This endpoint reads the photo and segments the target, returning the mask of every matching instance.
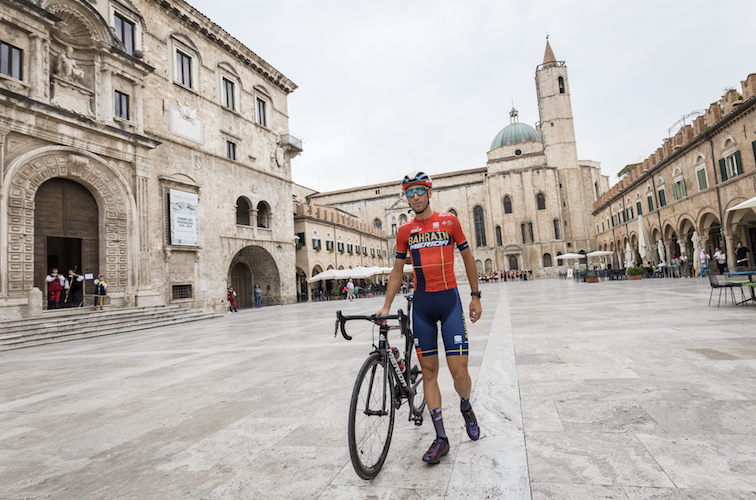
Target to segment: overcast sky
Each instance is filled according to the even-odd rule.
[[[293,181],[321,191],[399,180],[409,171],[422,170],[431,174],[485,166],[486,154],[495,135],[508,124],[513,100],[523,122],[532,125],[539,120],[534,79],[536,66],[543,60],[547,30],[556,59],[567,62],[579,158],[602,162],[602,172],[616,182],[616,172],[639,157],[647,157],[659,147],[670,126],[686,114],[717,101],[727,86],[741,90],[740,81],[756,70],[753,21],[756,17],[756,0],[592,1],[400,1],[364,2],[340,0],[243,2],[227,0],[189,0],[191,4],[300,86],[289,98],[290,131],[304,140],[304,153],[292,161]]]

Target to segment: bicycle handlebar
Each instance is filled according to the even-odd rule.
[[[399,320],[402,324],[407,318],[407,317],[400,308],[397,315],[364,315],[346,316],[342,314],[340,310],[337,313],[337,319],[335,324],[334,339],[337,335],[340,328],[343,337],[347,340],[352,340],[352,337],[347,334],[345,328],[345,322],[353,320],[366,320],[374,323],[379,324],[388,320]]]

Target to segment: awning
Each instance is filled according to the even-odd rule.
[[[754,197],[733,207],[729,209],[726,210],[728,211],[734,211],[743,209],[756,208],[756,197]]]
[[[596,251],[590,252],[586,254],[586,257],[595,257],[608,256],[613,254],[613,252],[609,251],[598,250]]]
[[[555,258],[558,260],[569,260],[580,259],[584,258],[587,254],[567,253],[568,254],[559,255]]]

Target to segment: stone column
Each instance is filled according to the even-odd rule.
[[[735,237],[731,229],[724,232],[724,236],[726,249],[727,260],[727,264],[730,271],[736,266],[736,262],[735,253],[736,248]]]
[[[138,288],[151,288],[150,233],[149,202],[149,174],[150,166],[144,163],[139,163],[136,168],[136,201],[138,216],[139,251],[138,276]]]
[[[47,98],[49,83],[49,61],[48,63],[49,42],[33,32],[30,36],[32,47],[32,55],[29,66],[30,68],[30,82],[31,88],[29,97],[43,99]]]
[[[253,229],[253,238],[257,238],[258,234],[258,210],[255,208],[251,209],[250,210],[250,214],[251,218],[250,223]]]

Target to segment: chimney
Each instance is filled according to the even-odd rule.
[[[698,116],[694,121],[693,126],[693,130],[694,136],[697,136],[701,134],[705,131],[705,127],[706,127],[703,116]]]
[[[723,95],[722,100],[724,111],[723,109],[725,115],[732,111],[735,107],[738,100],[738,92],[734,89],[729,90]]]
[[[756,74],[750,74],[745,81],[741,82],[743,98],[748,99],[756,94]]]
[[[686,143],[690,142],[694,135],[692,126],[689,124],[682,129],[682,136],[683,144],[688,144]]]

